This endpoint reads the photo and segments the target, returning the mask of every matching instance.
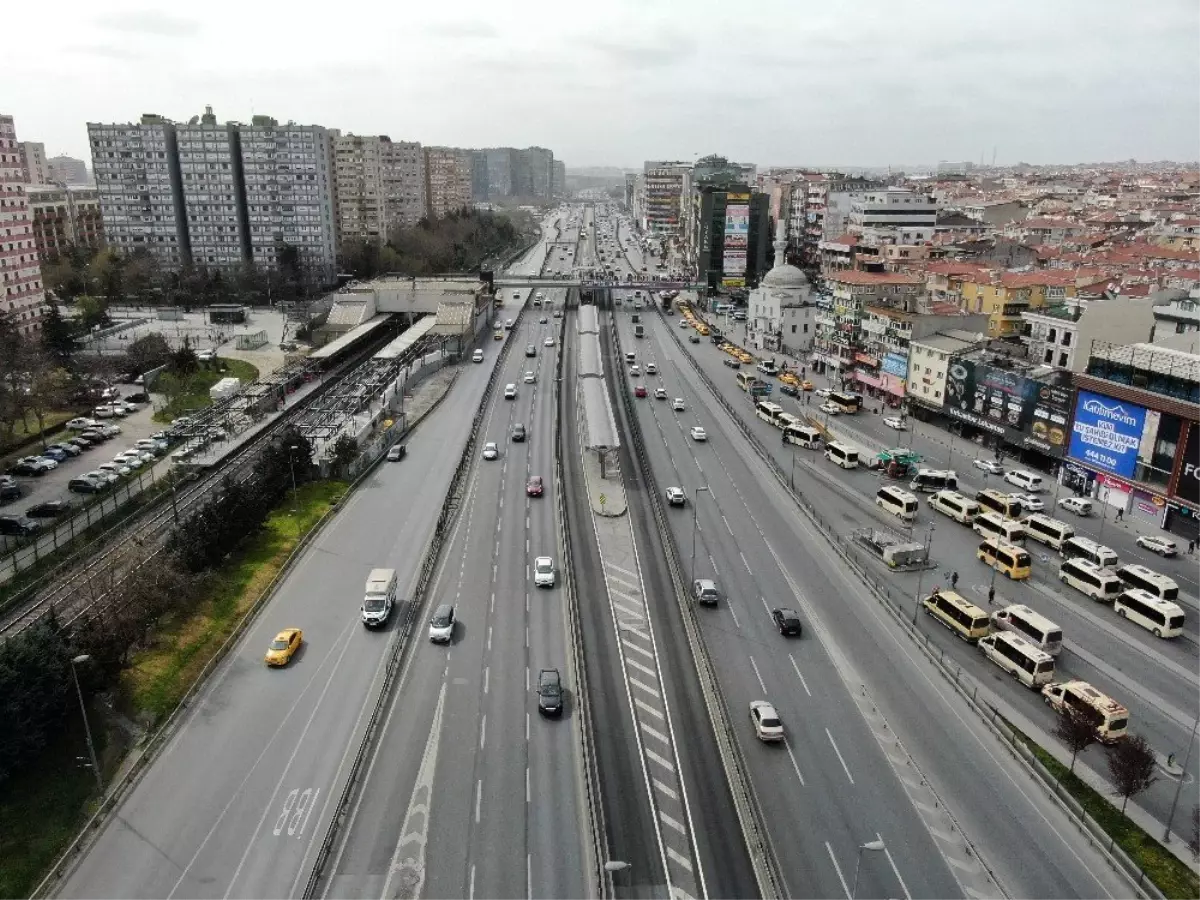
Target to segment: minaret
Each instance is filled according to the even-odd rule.
[[[775,252],[775,259],[773,268],[778,268],[786,264],[786,253],[787,241],[785,235],[785,223],[781,220],[777,222],[775,239],[773,243],[773,247]]]

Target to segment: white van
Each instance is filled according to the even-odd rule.
[[[1065,541],[1059,549],[1060,554],[1067,559],[1085,559],[1102,567],[1115,569],[1119,564],[1118,554],[1110,548],[1099,544],[1095,541],[1085,537],[1075,536]]]
[[[930,507],[936,511],[948,516],[961,524],[970,525],[982,511],[978,503],[953,490],[942,490],[929,495],[928,502]]]
[[[911,523],[915,521],[918,508],[918,498],[910,492],[890,485],[879,488],[876,498],[877,505],[883,510],[896,516],[906,523]]]
[[[367,628],[382,627],[387,622],[395,602],[397,590],[397,577],[394,569],[372,569],[369,574],[365,585],[364,600],[361,609],[362,622]]]
[[[1074,528],[1069,524],[1035,512],[1021,519],[1030,537],[1057,550],[1061,550],[1065,542],[1075,536]]]
[[[1026,541],[1027,533],[1024,527],[1020,522],[1005,518],[994,512],[984,512],[976,516],[972,522],[972,527],[974,531],[984,537],[994,537],[1001,538],[1008,543],[1024,546]]]
[[[1062,647],[1063,633],[1060,627],[1025,605],[1014,604],[992,614],[991,621],[996,630],[1008,630],[1016,632],[1027,638],[1037,646],[1051,655],[1058,655]]]
[[[1047,704],[1060,714],[1064,713],[1069,709],[1082,714],[1095,724],[1098,739],[1105,744],[1113,744],[1126,734],[1129,716],[1127,708],[1082,680],[1046,684],[1041,692]]]
[[[819,449],[822,439],[821,432],[810,426],[797,424],[793,424],[786,427],[783,432],[782,439],[784,444],[794,444],[807,449]]]
[[[1161,638],[1172,638],[1181,634],[1185,618],[1183,610],[1176,604],[1159,598],[1145,590],[1130,588],[1119,594],[1114,603],[1114,609],[1118,615],[1142,626]]]
[[[1024,637],[1009,631],[1000,631],[981,639],[977,645],[987,658],[1031,689],[1036,689],[1054,679],[1054,658]]]
[[[1005,473],[1003,477],[1005,481],[1016,486],[1021,488],[1029,493],[1041,493],[1044,489],[1044,484],[1043,480],[1040,476],[1030,472],[1021,470],[1013,470]]]
[[[834,441],[826,445],[824,454],[826,459],[845,469],[853,469],[858,467],[859,461],[859,452],[856,448],[838,441]]]
[[[1102,567],[1091,560],[1083,558],[1070,558],[1063,562],[1059,570],[1059,577],[1061,582],[1075,588],[1093,599],[1102,602],[1112,602],[1122,591],[1123,585],[1119,577],[1111,571]]]
[[[1179,591],[1177,582],[1146,567],[1138,564],[1127,564],[1116,569],[1116,573],[1128,587],[1141,590],[1159,599],[1172,602],[1178,599]]]

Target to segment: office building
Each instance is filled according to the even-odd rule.
[[[641,230],[657,237],[678,238],[684,235],[684,209],[690,195],[691,181],[691,164],[680,162],[645,162],[642,185],[642,200],[639,214]]]
[[[698,280],[708,285],[710,290],[742,288],[755,285],[766,271],[767,249],[769,242],[769,195],[751,192],[749,185],[724,181],[709,181],[691,186],[687,217],[689,229],[684,239],[686,261],[694,259]]]
[[[280,260],[280,251],[285,245],[297,248],[307,279],[317,283],[328,283],[335,273],[335,258],[333,131],[317,125],[280,124],[268,116],[255,116],[250,125],[239,125],[251,259],[256,266],[276,270]]]
[[[90,184],[91,180],[86,164],[83,160],[64,155],[59,155],[49,159],[47,164],[48,168],[49,179],[52,183],[76,185]]]
[[[22,166],[28,184],[37,185],[49,183],[50,178],[44,143],[24,141],[20,143],[19,147]]]
[[[931,196],[904,189],[892,187],[887,189],[863,191],[854,195],[850,200],[849,229],[853,233],[873,236],[899,244],[912,244],[931,240],[936,229],[938,206],[936,200]]]
[[[0,278],[3,284],[3,294],[0,298],[0,314],[5,314],[20,334],[30,336],[40,330],[45,299],[38,256],[32,228],[32,218],[26,194],[25,172],[17,139],[13,117],[0,114],[0,232],[6,236],[0,246]]]
[[[439,218],[471,206],[472,188],[472,155],[469,151],[445,147],[426,147],[424,151],[424,166],[426,185],[426,215],[430,218]]]
[[[235,270],[250,259],[249,235],[242,166],[240,137],[236,123],[219,123],[208,106],[204,115],[184,124],[176,124],[176,143],[187,228],[193,264],[201,268]]]
[[[95,179],[104,221],[105,238],[109,246],[124,254],[145,250],[166,270],[177,269],[192,262],[177,152],[175,123],[158,115],[146,114],[136,123],[87,123]]]
[[[28,185],[26,192],[31,213],[33,233],[40,260],[46,261],[74,247],[97,251],[104,245],[103,219],[97,189],[86,185]]]

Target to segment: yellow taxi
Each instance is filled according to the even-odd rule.
[[[269,666],[286,666],[302,644],[302,630],[297,628],[289,628],[281,631],[277,634],[267,650],[265,657],[265,663]]]
[[[798,377],[789,372],[783,372],[778,376],[778,380],[782,383],[792,385],[799,387],[800,383]]]
[[[801,389],[805,391],[814,391],[814,384],[808,380],[803,380],[800,384]]]

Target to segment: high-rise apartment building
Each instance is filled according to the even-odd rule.
[[[424,149],[425,161],[426,193],[426,214],[431,218],[443,217],[451,212],[470,207],[472,191],[472,151],[443,147],[428,147]]]
[[[425,213],[426,180],[424,156],[420,144],[413,142],[394,142],[387,136],[338,135],[334,141],[334,166],[339,240],[385,241],[392,228],[414,226]]]
[[[870,190],[855,194],[850,200],[849,229],[857,234],[872,235],[897,243],[910,244],[932,240],[936,225],[938,205],[932,196],[894,187],[881,190]]]
[[[0,313],[5,314],[20,333],[30,335],[40,330],[45,297],[35,241],[32,230],[32,219],[26,195],[25,173],[12,116],[0,114],[0,281],[4,287],[0,299]]]
[[[46,261],[74,246],[96,251],[104,245],[103,219],[97,189],[86,185],[70,185],[46,184],[28,186],[26,191],[32,218],[33,235],[40,260]]]
[[[49,181],[49,173],[44,143],[27,141],[19,143],[19,147],[22,165],[26,176],[26,183],[35,185],[44,184]]]
[[[567,193],[566,184],[566,170],[564,161],[555,159],[552,165],[552,185],[551,196],[557,198],[566,197]]]
[[[124,255],[144,248],[166,269],[177,269],[192,262],[176,143],[176,125],[159,115],[144,115],[138,123],[111,124],[87,123],[95,178],[103,216],[106,242]]]
[[[645,162],[644,171],[641,216],[642,230],[663,237],[678,237],[684,233],[684,208],[691,191],[691,164],[682,162]]]
[[[219,123],[208,106],[204,115],[188,123],[176,125],[176,142],[185,213],[193,264],[198,267],[232,270],[242,265],[250,259],[249,237],[239,131],[235,123]]]
[[[543,147],[530,147],[516,151],[515,155],[517,164],[513,179],[513,196],[548,199],[552,196],[553,172],[553,152]]]
[[[298,249],[301,264],[314,282],[330,281],[335,271],[335,249],[333,133],[321,126],[289,123],[282,125],[268,116],[255,116],[251,124],[239,126],[251,259],[257,266],[270,269],[278,268],[281,247],[288,245]]]
[[[548,199],[554,196],[555,172],[556,167],[553,152],[545,148],[531,147],[521,149],[502,147],[472,150],[472,199],[479,202],[494,201],[510,197]],[[565,167],[562,171],[565,189]]]
[[[77,184],[81,185],[91,183],[86,164],[83,160],[64,155],[59,155],[49,159],[47,164],[49,179],[52,183]]]

